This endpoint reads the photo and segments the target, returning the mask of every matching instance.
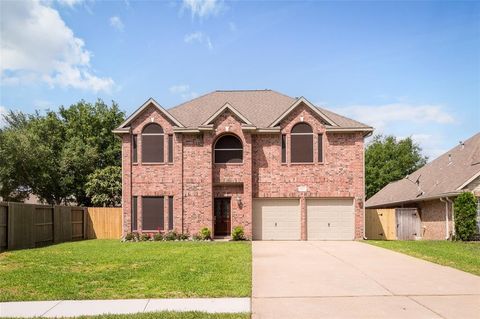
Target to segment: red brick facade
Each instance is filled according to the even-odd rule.
[[[203,227],[214,228],[213,213],[213,198],[218,197],[231,197],[231,227],[242,225],[247,236],[252,237],[252,207],[254,198],[300,198],[302,210],[302,239],[306,239],[306,211],[305,198],[327,198],[346,197],[354,199],[355,209],[355,238],[359,239],[363,237],[364,167],[364,138],[361,132],[341,133],[327,132],[321,118],[305,105],[301,105],[294,110],[280,123],[281,133],[258,133],[242,128],[242,122],[237,116],[227,109],[212,122],[213,129],[195,133],[173,133],[174,124],[154,106],[147,107],[131,124],[131,132],[138,135],[138,163],[132,163],[131,134],[124,134],[122,151],[123,171],[123,233],[131,232],[131,206],[132,196],[138,196],[138,231],[143,231],[141,223],[142,217],[141,196],[174,196],[174,230],[195,235]],[[140,135],[144,126],[152,122],[160,124],[165,132],[165,145],[167,145],[167,134],[174,134],[174,163],[150,164],[143,164],[141,156],[142,143]],[[300,164],[289,163],[290,130],[296,123],[303,122],[310,124],[314,132],[314,163]],[[213,164],[213,147],[216,140],[224,134],[235,134],[243,143],[243,164]],[[281,163],[281,134],[287,134],[287,163]],[[318,162],[317,137],[319,133],[323,134],[323,162]],[[298,192],[298,186],[306,186],[307,192]],[[167,147],[165,147],[165,160],[167,157]],[[168,211],[166,200],[164,212]],[[168,214],[165,214],[165,225],[167,222]]]

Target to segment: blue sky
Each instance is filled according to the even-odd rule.
[[[32,112],[36,109],[55,109],[60,105],[70,105],[81,99],[94,102],[98,97],[108,101],[115,100],[128,115],[151,96],[167,108],[199,95],[218,89],[273,89],[292,96],[303,96],[316,104],[374,126],[378,133],[393,134],[399,137],[412,136],[430,157],[437,156],[480,130],[480,2],[467,1],[383,2],[352,2],[196,1],[133,1],[52,0],[36,2],[1,1],[1,57],[0,113],[10,109]]]

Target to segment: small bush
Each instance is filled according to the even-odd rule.
[[[477,231],[476,219],[477,209],[477,201],[475,196],[470,192],[464,192],[458,196],[455,200],[454,205],[454,211],[456,238],[463,241],[467,241],[473,238]]]
[[[151,240],[151,238],[150,234],[146,233],[142,233],[144,234],[141,234],[139,240],[142,241],[147,241]]]
[[[123,239],[123,241],[129,241],[127,242],[135,241],[139,241],[139,236],[138,232],[130,232],[132,233],[127,233]]]
[[[241,241],[246,240],[245,233],[244,235],[244,230],[242,226],[237,226],[233,229],[232,234],[232,240],[235,241]]]
[[[198,235],[199,239],[202,240],[211,240],[211,232],[209,228],[205,227],[201,229]]]
[[[174,231],[169,231],[169,232],[165,234],[164,239],[164,240],[169,241],[174,241],[180,239],[177,237],[179,237],[177,233]]]
[[[164,238],[163,234],[159,232],[160,233],[156,233],[153,237],[153,240],[156,241],[162,241]]]
[[[180,240],[184,241],[189,240],[189,236],[190,238],[189,234],[183,233],[185,234],[180,234],[178,235],[179,239]]]
[[[124,241],[132,241],[134,238],[134,234],[132,233],[127,233],[124,238]]]

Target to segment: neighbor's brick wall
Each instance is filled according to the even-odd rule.
[[[364,141],[362,133],[325,133],[325,128],[318,116],[305,106],[300,106],[281,122],[281,132],[287,135],[287,162],[290,158],[290,131],[293,126],[301,121],[302,116],[303,121],[311,125],[314,132],[314,163],[300,164],[289,163],[281,164],[281,138],[278,134],[254,135],[253,140],[254,153],[253,164],[253,197],[303,197],[307,198],[330,197],[349,197],[354,198],[355,210],[355,237],[360,240],[363,236],[363,208],[364,190],[363,155]],[[324,133],[324,163],[318,163],[317,134]],[[306,207],[301,200],[302,212],[302,238],[306,240]],[[309,190],[304,193],[298,192],[297,187],[305,184]]]
[[[422,239],[433,240],[441,240],[445,239],[446,235],[445,210],[445,203],[444,203],[437,199],[438,200],[425,201],[419,202],[417,206],[419,208],[422,226]],[[451,204],[449,204],[449,217],[449,232],[452,233],[452,225]]]

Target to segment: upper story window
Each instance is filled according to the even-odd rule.
[[[298,123],[292,128],[291,133],[290,147],[291,149],[291,155],[290,155],[292,163],[313,163],[313,131],[310,125],[303,123]]]
[[[142,162],[147,163],[159,163],[164,162],[164,132],[161,126],[155,123],[150,123],[144,127],[141,135],[142,137],[142,143],[141,147],[142,151]]]
[[[236,137],[232,135],[226,135],[219,138],[216,142],[214,146],[214,163],[243,163],[243,149],[242,142]]]

